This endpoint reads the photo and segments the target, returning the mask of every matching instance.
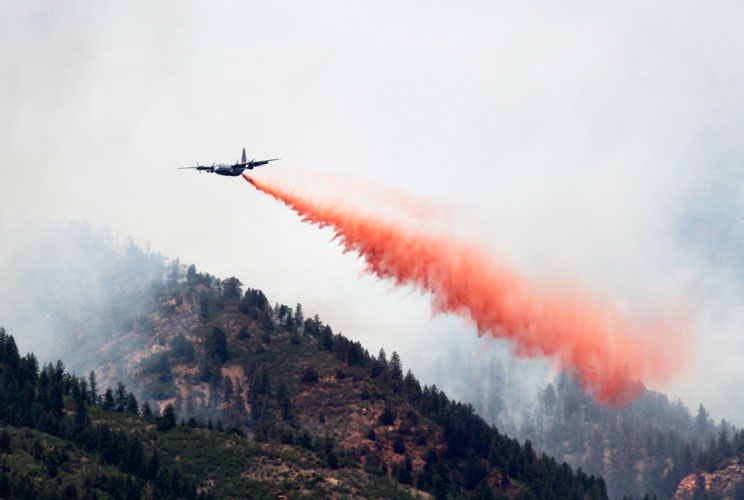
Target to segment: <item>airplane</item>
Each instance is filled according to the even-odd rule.
[[[277,158],[257,161],[251,160],[250,162],[246,161],[246,153],[245,148],[242,149],[242,160],[232,165],[226,164],[212,164],[212,166],[203,166],[198,164],[194,167],[179,167],[179,169],[195,169],[198,171],[204,171],[210,173],[214,173],[227,176],[238,176],[242,174],[244,170],[248,169],[249,170],[259,166],[265,165],[272,161],[280,160]]]

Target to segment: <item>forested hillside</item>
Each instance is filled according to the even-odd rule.
[[[395,352],[370,353],[359,343],[338,334],[317,316],[306,314],[301,305],[272,304],[260,290],[245,288],[237,278],[221,279],[139,249],[130,242],[116,250],[107,237],[75,224],[55,247],[65,249],[56,268],[22,262],[15,266],[17,283],[44,282],[44,269],[53,277],[44,286],[44,305],[6,312],[18,324],[25,324],[32,335],[16,330],[21,338],[32,338],[53,328],[53,341],[40,342],[59,354],[81,378],[64,373],[63,365],[35,369],[37,374],[3,379],[9,395],[25,383],[27,397],[48,393],[48,379],[62,380],[62,410],[35,410],[32,415],[3,420],[13,441],[17,435],[15,428],[30,418],[34,428],[55,439],[67,439],[81,457],[95,461],[100,450],[83,446],[65,427],[77,417],[81,397],[94,420],[113,427],[113,421],[141,422],[142,436],[150,436],[158,421],[154,415],[170,407],[176,420],[185,424],[174,431],[210,439],[219,428],[254,451],[245,452],[263,464],[286,451],[306,461],[294,467],[233,465],[221,471],[221,457],[183,469],[184,476],[193,473],[197,493],[213,494],[222,483],[204,484],[201,467],[218,467],[211,474],[291,482],[295,497],[310,495],[339,480],[352,495],[369,496],[371,491],[438,498],[606,498],[606,487],[612,497],[655,495],[660,499],[671,498],[682,479],[726,466],[744,453],[744,436],[724,422],[716,426],[701,405],[694,419],[681,402],[670,403],[665,396],[649,392],[624,411],[599,406],[565,374],[541,391],[536,413],[524,417],[519,427],[497,421],[511,403],[498,370],[490,371],[485,413],[495,418],[489,426],[470,405],[454,401],[436,387],[420,383]],[[142,442],[146,454],[158,448],[163,439]],[[152,480],[127,472],[132,483],[142,486]],[[163,464],[184,454],[163,449]],[[146,407],[135,402],[147,400],[152,416],[134,417]],[[354,471],[358,479],[343,480],[338,471]],[[21,312],[47,315],[19,322]],[[66,280],[60,268],[70,264],[73,272]],[[308,470],[317,476],[314,486],[306,482]],[[79,494],[86,482],[71,478]],[[42,405],[59,398],[42,396]]]
[[[179,498],[192,499],[228,498],[273,499],[283,495],[288,498],[412,498],[405,488],[382,475],[369,473],[342,456],[332,460],[333,446],[327,439],[309,440],[301,446],[262,442],[247,438],[243,428],[224,428],[221,422],[189,420],[178,423],[173,406],[166,406],[162,414],[153,411],[147,401],[140,405],[135,395],[124,390],[120,383],[116,391],[108,389],[99,394],[95,377],[78,378],[64,371],[63,363],[47,364],[40,371],[34,354],[19,357],[13,336],[0,332],[0,498],[47,499],[107,498],[120,499]]]
[[[2,420],[8,441],[3,494],[7,497],[191,498],[195,497],[298,498],[381,498],[415,496],[423,498],[607,498],[603,480],[570,468],[499,432],[479,418],[470,406],[452,401],[435,387],[423,385],[403,366],[397,353],[370,355],[359,343],[337,334],[317,317],[305,318],[301,306],[271,305],[260,290],[245,290],[236,278],[219,279],[128,246],[125,252],[111,250],[83,226],[72,228],[79,243],[76,272],[82,272],[85,257],[97,259],[101,277],[70,284],[72,303],[62,287],[47,289],[45,308],[59,320],[56,346],[63,352],[75,351],[73,365],[82,378],[66,372],[62,362],[40,368],[34,355],[20,356],[13,337],[2,332],[1,376]],[[157,276],[145,286],[141,278],[117,280],[144,265]],[[101,287],[110,289],[90,307],[85,307],[86,292],[99,292]]]
[[[613,409],[598,404],[567,376],[560,376],[555,386],[550,383],[542,393],[536,415],[521,430],[521,436],[526,439],[532,439],[538,449],[590,472],[605,477],[611,494],[618,497],[629,494],[637,496],[648,493],[663,499],[671,498],[683,478],[696,471],[713,471],[726,459],[741,455],[744,450],[744,435],[725,421],[715,424],[703,406],[699,404],[694,418],[681,401],[670,402],[665,395],[645,390],[639,399],[626,409]]]
[[[435,387],[422,386],[410,371],[404,371],[400,358],[394,351],[389,358],[383,350],[373,357],[358,343],[337,334],[317,317],[305,318],[301,306],[270,305],[261,290],[243,290],[235,277],[219,281],[190,267],[181,277],[173,267],[142,330],[136,329],[131,333],[143,347],[122,361],[130,366],[133,389],[162,407],[171,403],[182,418],[222,420],[227,425],[247,429],[255,440],[296,444],[327,436],[341,452],[367,468],[443,499],[449,494],[479,497],[493,494],[534,498],[604,498],[604,481],[578,472],[534,451],[529,443],[523,445],[486,424],[469,406],[454,402]]]

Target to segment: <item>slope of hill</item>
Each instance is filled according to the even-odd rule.
[[[619,411],[599,406],[566,376],[543,392],[537,414],[525,420],[518,436],[535,444],[523,446],[486,425],[469,406],[453,402],[435,387],[422,387],[412,374],[405,373],[397,354],[371,356],[357,343],[336,334],[318,318],[304,318],[302,307],[272,306],[259,290],[245,291],[236,279],[221,280],[141,250],[131,243],[115,251],[108,237],[79,224],[48,237],[43,241],[62,251],[53,267],[42,261],[6,263],[14,269],[4,297],[14,296],[13,290],[43,290],[41,299],[17,294],[0,312],[16,319],[23,315],[33,337],[54,326],[52,340],[39,341],[79,373],[96,370],[99,386],[124,381],[130,390],[161,408],[172,403],[180,416],[244,428],[253,441],[295,446],[328,440],[335,456],[345,456],[370,470],[439,495],[489,489],[509,496],[543,494],[542,479],[566,475],[562,460],[597,476],[607,477],[612,496],[655,494],[661,499],[671,497],[680,479],[691,473],[711,470],[711,438],[735,431],[728,425],[714,426],[702,407],[694,419],[681,403],[669,403],[663,395],[647,393],[627,410]],[[496,382],[488,401],[508,405]],[[583,488],[602,484],[578,473]],[[500,428],[516,434],[515,427],[496,421]],[[538,458],[542,451],[559,459]],[[66,274],[60,269],[71,266],[74,272]],[[500,415],[489,407],[485,414]]]
[[[690,473],[717,467],[723,458],[735,456],[732,450],[737,448],[728,441],[739,443],[741,436],[735,428],[724,421],[715,426],[702,404],[693,418],[681,401],[671,402],[662,394],[645,390],[639,399],[625,409],[613,409],[598,404],[567,376],[560,376],[555,387],[551,384],[543,391],[536,414],[521,430],[520,437],[533,440],[536,448],[589,472],[606,477],[609,493],[616,497],[632,494],[637,497],[647,493],[666,500],[673,496],[681,480]]]
[[[237,433],[247,433],[245,456],[259,455],[260,467],[244,463],[211,472],[259,482],[286,471],[299,483],[297,497],[314,490],[308,477],[328,488],[332,483],[351,496],[391,496],[391,491],[441,498],[606,498],[603,481],[560,464],[488,426],[469,406],[453,402],[435,387],[422,387],[411,373],[404,374],[398,354],[371,356],[359,344],[335,333],[317,318],[304,319],[301,307],[271,306],[259,290],[243,291],[237,278],[219,280],[173,262],[169,265],[130,246],[126,253],[104,252],[106,246],[84,229],[80,233],[82,255],[71,259],[78,264],[108,254],[116,272],[103,265],[107,300],[98,300],[93,308],[86,307],[85,294],[75,294],[74,307],[65,308],[67,294],[48,292],[46,310],[62,317],[56,347],[75,352],[74,365],[78,371],[98,370],[86,382],[64,373],[61,364],[38,372],[32,359],[20,379],[12,376],[16,361],[3,361],[6,394],[13,394],[19,385],[25,384],[24,394],[41,402],[35,413],[0,421],[9,426],[33,421],[32,428],[58,439],[70,441],[70,476],[60,491],[73,483],[78,491],[87,483],[72,472],[87,470],[81,463],[108,463],[98,455],[99,439],[77,443],[83,422],[75,422],[91,389],[124,381],[115,390],[89,399],[107,410],[127,408],[127,398],[149,399],[157,411],[175,408],[179,417],[193,423],[210,420]],[[223,460],[221,455],[190,468],[174,461],[188,452],[160,448],[186,475],[193,474],[199,493],[213,493],[218,486],[201,481],[210,473],[210,466]],[[133,274],[142,262],[159,277],[145,286],[142,278],[124,280],[128,283],[118,292],[117,276]],[[154,491],[149,479],[124,468],[128,476],[115,480]],[[167,441],[159,437],[151,442],[138,438],[146,454]],[[58,404],[60,393],[76,400],[74,410]],[[300,457],[287,469],[286,458],[273,460],[277,454]],[[20,468],[18,475],[39,474],[29,463],[30,469]],[[13,342],[9,360],[19,359]],[[87,291],[90,278],[74,290]],[[90,292],[101,292],[98,279]],[[193,436],[208,431],[191,429]],[[129,446],[125,437],[120,446]]]
[[[224,430],[219,422],[216,427],[193,420],[177,425],[174,409],[169,405],[159,417],[152,413],[148,402],[142,404],[142,416],[136,398],[131,392],[107,390],[104,396],[96,395],[96,385],[66,373],[61,362],[47,365],[40,372],[34,355],[19,357],[13,337],[0,330],[0,498],[56,499],[99,498],[129,499],[170,498],[201,499],[220,498],[272,499],[281,498],[412,498],[412,488],[403,486],[381,474],[366,470],[342,454],[336,454],[333,444],[325,439],[303,442],[299,445],[261,442],[246,437],[243,431],[236,428]]]
[[[136,323],[124,340],[115,337],[107,349],[109,361],[101,372],[105,381],[113,382],[111,374],[129,373],[128,383],[136,393],[162,407],[172,404],[183,418],[222,420],[225,425],[248,429],[255,441],[299,444],[326,439],[330,447],[368,469],[444,499],[447,494],[486,495],[497,492],[508,497],[541,498],[605,498],[603,481],[559,464],[547,456],[538,456],[528,443],[523,446],[487,425],[469,406],[453,402],[434,387],[423,387],[410,372],[404,374],[399,357],[394,352],[389,361],[383,351],[373,358],[361,345],[335,333],[317,318],[303,319],[302,307],[271,306],[259,290],[242,291],[240,282],[234,278],[219,281],[190,267],[183,278],[175,274],[164,284],[144,320]],[[134,347],[111,361],[111,354],[120,343]]]
[[[691,474],[683,479],[678,486],[672,500],[739,500],[744,499],[744,459],[732,459],[721,465],[721,469],[711,472],[704,472]]]

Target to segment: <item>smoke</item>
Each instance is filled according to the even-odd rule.
[[[442,202],[433,203],[429,201],[415,198],[404,192],[382,183],[376,183],[364,178],[347,174],[314,171],[311,173],[305,170],[289,167],[283,167],[282,171],[290,174],[304,182],[320,182],[324,184],[330,197],[340,192],[348,197],[352,197],[359,203],[369,201],[374,203],[378,210],[382,208],[389,208],[416,221],[423,221],[439,225],[452,223],[452,213],[457,209]]]
[[[21,352],[34,352],[42,362],[62,359],[70,371],[82,374],[95,369],[102,384],[113,384],[120,380],[130,382],[126,367],[122,361],[126,354],[138,346],[131,334],[151,307],[154,286],[165,274],[166,260],[161,256],[140,248],[130,239],[122,238],[107,227],[94,228],[87,222],[72,221],[64,227],[36,224],[25,219],[14,221],[0,216],[0,232],[14,243],[0,248],[0,325],[14,336]],[[100,371],[105,364],[114,368],[108,375]]]
[[[408,285],[431,294],[433,312],[455,314],[474,324],[479,334],[510,339],[517,355],[525,357],[545,356],[553,359],[561,370],[574,374],[584,388],[592,392],[599,402],[624,407],[642,392],[642,383],[666,381],[684,366],[684,342],[680,340],[681,321],[628,321],[610,306],[589,298],[567,283],[556,283],[538,288],[477,245],[420,230],[407,228],[395,222],[338,204],[326,205],[292,193],[267,181],[260,181],[244,174],[244,178],[257,189],[284,203],[309,223],[331,228],[344,251],[357,253],[366,263],[365,271],[383,279],[391,280],[396,286]]]

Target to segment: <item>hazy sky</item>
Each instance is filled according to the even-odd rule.
[[[434,380],[436,362],[456,343],[477,352],[499,346],[480,344],[473,329],[454,318],[431,318],[428,298],[361,275],[362,264],[329,242],[331,234],[300,223],[289,210],[256,192],[241,179],[202,175],[175,167],[236,160],[245,145],[249,158],[283,158],[269,168],[287,176],[328,172],[399,189],[448,207],[450,231],[484,242],[500,257],[535,279],[568,279],[630,314],[683,312],[691,324],[689,369],[665,390],[694,408],[701,400],[713,413],[742,425],[744,367],[743,169],[744,6],[739,2],[624,2],[611,6],[593,3],[435,2],[35,2],[31,5],[0,1],[0,121],[2,245],[19,252],[33,223],[85,219],[95,226],[107,225],[164,254],[223,277],[236,274],[247,286],[262,288],[273,302],[297,303],[374,351],[381,346],[401,353],[404,363]]]

